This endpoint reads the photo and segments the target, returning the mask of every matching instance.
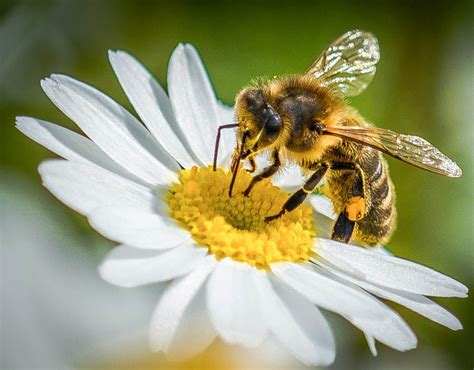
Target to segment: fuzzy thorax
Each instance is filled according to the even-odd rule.
[[[316,232],[312,216],[312,207],[303,204],[295,210],[270,223],[264,223],[265,217],[278,213],[288,197],[287,193],[272,185],[269,180],[262,181],[255,186],[248,197],[242,194],[252,177],[244,171],[239,172],[232,197],[227,196],[231,175],[220,169],[213,171],[211,167],[200,168],[194,167],[189,170],[181,170],[179,180],[171,185],[167,198],[170,216],[176,220],[183,228],[189,231],[198,245],[206,248],[219,259],[229,257],[237,261],[245,262],[258,268],[267,269],[271,263],[284,261],[297,262],[308,260],[311,256],[311,252]]]

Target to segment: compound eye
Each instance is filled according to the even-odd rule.
[[[281,129],[282,125],[282,121],[280,116],[276,110],[272,107],[268,105],[264,110],[263,112],[264,116],[264,130],[267,135],[272,136],[279,133]]]

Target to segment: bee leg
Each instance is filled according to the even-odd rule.
[[[349,220],[345,212],[341,212],[338,217],[332,231],[331,239],[334,240],[346,243],[348,243],[351,238],[355,224],[355,221]]]
[[[347,202],[345,206],[344,211],[340,213],[333,228],[332,232],[331,239],[345,243],[349,243],[352,236],[355,225],[355,223],[365,217],[366,211],[365,188],[364,174],[358,166],[351,164],[336,163],[334,164],[335,169],[348,169],[356,171],[355,179],[352,188],[352,197]]]
[[[354,221],[358,221],[365,217],[367,209],[366,204],[364,175],[360,168],[356,166],[356,174],[354,183],[352,187],[352,196],[347,202],[345,208],[345,212],[349,220]]]
[[[359,166],[352,163],[338,162],[331,162],[331,170],[350,170],[355,172],[355,179],[353,184],[351,193],[352,195],[346,203],[344,211],[349,221],[358,221],[365,217],[367,209],[366,210],[365,187],[364,175]]]
[[[254,157],[250,157],[249,159],[248,157],[248,160],[251,166],[251,169],[250,169],[245,170],[249,173],[253,173],[255,172],[257,167],[256,164]]]
[[[312,193],[322,178],[325,174],[329,167],[327,163],[320,163],[315,171],[304,184],[303,188],[297,191],[290,196],[283,206],[280,212],[274,216],[270,216],[265,218],[265,222],[269,222],[274,220],[282,216],[285,212],[289,212],[295,209],[300,205],[301,205],[309,193]]]
[[[259,174],[253,177],[249,185],[245,191],[243,193],[247,198],[255,184],[266,178],[270,177],[276,173],[280,167],[281,163],[279,157],[278,151],[276,149],[272,154],[272,160],[273,162],[268,166]],[[254,159],[251,159],[251,165],[253,160]],[[253,165],[255,165],[255,162],[253,162]]]

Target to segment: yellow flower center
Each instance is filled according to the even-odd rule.
[[[194,167],[189,170],[181,170],[178,182],[171,185],[167,197],[170,215],[184,228],[189,231],[198,245],[206,248],[219,259],[229,257],[237,261],[245,262],[258,268],[267,269],[269,264],[282,261],[299,262],[307,260],[311,257],[313,242],[316,233],[312,217],[312,207],[304,205],[267,224],[264,220],[265,217],[277,214],[288,197],[287,193],[272,185],[270,180],[264,180],[256,184],[247,198],[242,194],[251,181],[251,175],[241,170],[237,176],[232,197],[227,196],[232,175],[220,169],[213,171],[211,167],[200,168]]]

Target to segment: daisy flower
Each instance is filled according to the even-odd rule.
[[[251,347],[259,346],[268,336],[272,336],[299,360],[307,365],[329,365],[335,359],[335,341],[329,325],[318,307],[337,313],[363,331],[374,354],[376,340],[399,351],[413,349],[417,343],[415,335],[403,319],[375,296],[396,302],[453,330],[461,329],[461,323],[446,310],[424,296],[466,297],[467,288],[455,280],[423,266],[374,250],[343,244],[326,239],[332,220],[332,208],[327,199],[313,194],[305,205],[269,224],[264,223],[263,219],[279,210],[288,195],[281,187],[303,183],[295,168],[273,183],[264,180],[256,186],[248,198],[241,194],[250,180],[250,175],[242,171],[237,178],[232,199],[227,194],[231,176],[226,169],[235,138],[224,135],[218,171],[212,171],[213,145],[218,125],[233,121],[233,110],[218,102],[199,56],[191,45],[179,45],[170,57],[168,77],[168,95],[148,71],[130,55],[121,51],[109,52],[109,59],[121,85],[143,123],[100,91],[67,76],[53,75],[41,82],[42,88],[55,105],[80,127],[87,137],[48,122],[26,117],[17,117],[17,126],[23,133],[63,158],[42,163],[38,168],[45,187],[68,206],[87,217],[92,227],[106,237],[121,244],[107,255],[99,269],[102,278],[115,285],[130,287],[159,282],[169,282],[152,316],[149,333],[152,350],[165,352],[172,357],[193,355],[202,351],[218,336],[228,343]]]

